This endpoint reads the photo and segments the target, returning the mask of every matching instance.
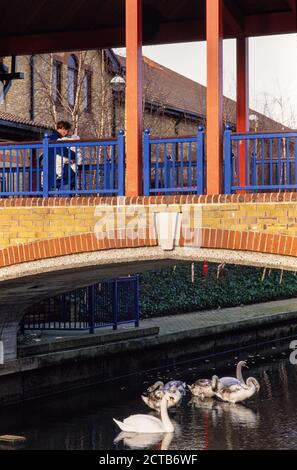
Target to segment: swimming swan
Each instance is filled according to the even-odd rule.
[[[248,368],[246,361],[239,361],[236,368],[236,378],[234,377],[222,377],[219,379],[221,388],[228,387],[231,385],[237,384],[239,385],[243,383],[244,384],[245,383],[243,377],[242,373],[242,369],[243,367]]]
[[[161,381],[155,382],[152,386],[148,387],[146,394],[142,394],[141,397],[145,404],[156,411],[160,412],[161,401],[163,396],[165,392],[171,393],[175,398],[175,400],[171,400],[168,404],[168,408],[174,407],[178,405],[182,397],[185,393],[185,389],[186,385],[184,382],[174,380],[169,382],[165,384]],[[180,393],[176,393],[177,390]]]
[[[174,431],[174,427],[168,415],[167,409],[169,401],[175,401],[177,397],[167,392],[165,392],[162,398],[161,403],[161,419],[157,418],[153,416],[142,414],[132,415],[127,418],[123,420],[123,422],[113,419],[122,431],[130,432],[143,433],[160,433],[169,432],[169,433]],[[176,394],[180,393],[177,389]]]
[[[149,393],[154,392],[158,390],[163,390],[164,388],[164,382],[160,381],[156,381],[154,384],[149,387],[148,386],[147,392]]]
[[[243,401],[251,397],[260,390],[260,386],[257,380],[253,377],[249,377],[245,383],[233,384],[223,388],[220,388],[218,381],[215,389],[217,397],[224,401],[231,403],[235,403]]]
[[[173,390],[178,390],[183,396],[186,392],[187,384],[184,382],[177,380],[174,380],[167,382],[164,387],[164,390],[170,392]]]
[[[177,389],[183,395],[186,391],[186,387],[187,387],[186,383],[178,380],[171,380],[164,385],[164,382],[160,381],[155,382],[152,386],[148,387],[147,392],[149,393],[158,390],[163,390],[169,392],[170,392]]]
[[[193,396],[198,397],[203,400],[206,398],[211,398],[215,396],[215,392],[212,388],[216,386],[216,382],[211,379],[197,379],[196,382],[191,385],[188,385],[188,387],[191,392]]]
[[[216,394],[214,388],[217,390],[222,389],[231,385],[245,383],[242,374],[242,368],[247,366],[246,361],[241,361],[237,364],[236,371],[236,377],[223,377],[219,379],[215,376],[211,379],[199,379],[194,383],[192,385],[188,385],[189,390],[191,391],[192,395],[198,397],[203,400],[206,398],[213,398]]]
[[[147,389],[147,393],[146,394],[142,394],[141,397],[145,404],[150,407],[150,408],[155,410],[160,411],[161,402],[164,395],[164,383],[161,381],[157,381],[151,386]],[[169,404],[168,402],[168,408],[176,405],[171,400]]]
[[[165,393],[164,389],[159,389],[150,392],[146,395],[142,393],[141,397],[144,403],[152,409],[157,411],[160,412],[161,405],[162,399]],[[182,397],[182,394],[177,390],[172,388],[170,392],[167,393],[170,393],[174,398],[174,400],[172,400],[167,404],[167,408],[169,408],[177,406],[180,401]]]

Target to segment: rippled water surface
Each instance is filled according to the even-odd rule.
[[[19,407],[1,410],[0,415],[0,433],[27,436],[26,449],[90,449],[103,450],[132,448],[181,450],[226,449],[297,449],[297,367],[289,363],[289,339],[286,349],[277,344],[247,350],[231,356],[202,359],[143,374],[133,375],[127,380],[95,387],[87,391],[69,393],[65,395],[37,402],[29,402]],[[154,435],[119,435],[119,430],[111,418],[122,419],[134,413],[151,413],[140,398],[140,393],[151,383],[160,378],[166,381],[172,379],[182,379],[190,383],[201,377],[209,377],[213,374],[221,375],[234,375],[236,362],[247,359],[250,369],[243,372],[245,377],[252,376],[257,378],[261,386],[260,394],[241,404],[232,405],[215,400],[201,401],[191,397],[189,391],[179,407],[169,412],[175,427],[174,434]]]

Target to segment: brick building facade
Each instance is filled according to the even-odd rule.
[[[111,79],[116,75],[125,76],[125,58],[116,55],[111,49],[17,57],[17,69],[24,73],[25,78],[14,82],[3,103],[0,103],[0,111],[8,113],[22,119],[39,122],[50,128],[54,127],[56,122],[62,119],[70,121],[76,133],[82,138],[99,138],[115,136],[118,130],[125,127],[124,94],[112,90]],[[199,84],[171,70],[144,57],[144,86],[143,95],[144,127],[150,128],[153,135],[167,136],[180,135],[192,135],[196,133],[197,125],[205,123],[206,105],[206,88]],[[224,123],[236,123],[236,105],[234,101],[224,97]],[[251,113],[258,115],[258,128],[264,130],[282,130],[283,126],[261,114],[251,110]]]

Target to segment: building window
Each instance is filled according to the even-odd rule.
[[[53,81],[52,86],[52,91],[53,99],[55,103],[59,103],[61,102],[62,84],[62,63],[54,60],[53,64],[53,68],[52,81]]]
[[[83,84],[83,107],[84,111],[89,112],[91,112],[92,104],[92,74],[90,71],[86,70],[84,73]]]
[[[78,61],[75,55],[71,55],[69,58],[68,63],[68,102],[70,106],[74,106],[75,104],[76,95],[78,82]]]

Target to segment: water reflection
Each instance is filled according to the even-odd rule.
[[[114,441],[115,444],[123,440],[124,445],[132,449],[148,449],[169,450],[169,447],[174,437],[174,433],[164,433],[152,434],[140,433],[142,434],[133,433],[121,432]]]
[[[218,420],[223,419],[232,426],[237,426],[246,427],[254,429],[259,425],[260,418],[258,413],[254,411],[246,406],[238,403],[234,404],[221,402],[217,402],[214,408],[214,412],[215,419],[213,423],[216,425]]]

